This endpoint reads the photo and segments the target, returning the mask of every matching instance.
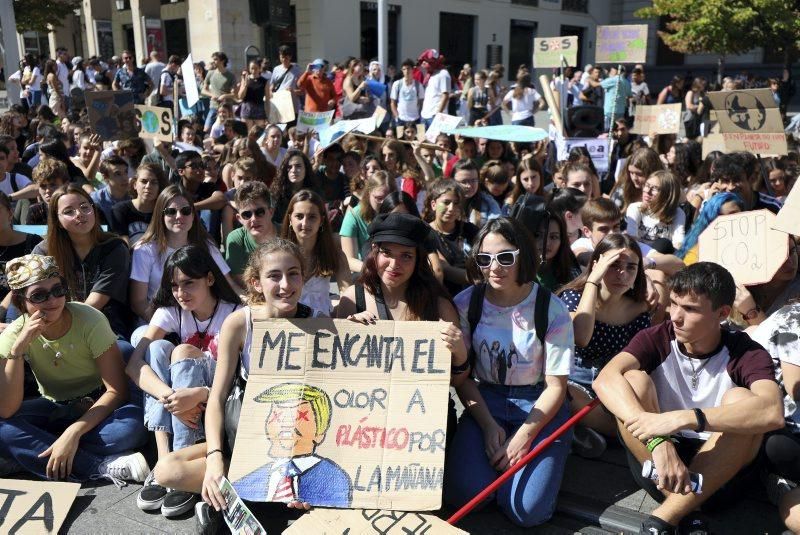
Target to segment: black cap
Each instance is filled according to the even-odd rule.
[[[430,231],[430,227],[418,217],[403,213],[390,213],[376,216],[368,228],[371,243],[381,243],[386,242],[409,246],[415,246],[423,244]]]

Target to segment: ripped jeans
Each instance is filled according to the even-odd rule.
[[[216,363],[209,355],[199,358],[187,358],[171,364],[171,355],[175,345],[165,340],[157,340],[150,343],[144,359],[162,381],[174,390],[185,388],[211,386]],[[193,445],[204,438],[202,419],[198,422],[198,429],[193,429],[187,426],[177,417],[172,414],[154,396],[144,393],[144,423],[148,430],[155,431],[163,431],[172,435],[172,450],[175,451]]]

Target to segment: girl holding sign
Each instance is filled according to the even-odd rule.
[[[497,478],[498,474],[514,464],[568,419],[569,408],[566,402],[567,382],[574,346],[572,321],[565,305],[535,283],[537,264],[533,240],[524,226],[515,220],[500,218],[489,221],[478,234],[469,261],[469,276],[476,285],[460,293],[455,299],[470,357],[464,366],[480,383],[468,378],[455,387],[466,409],[451,444],[445,470],[445,499],[455,507],[461,506]],[[515,524],[526,527],[542,524],[552,516],[570,447],[571,431],[557,440],[501,487],[495,496],[500,508]]]
[[[299,303],[303,289],[306,269],[302,252],[297,245],[284,239],[276,238],[260,246],[251,256],[244,274],[247,285],[247,305],[229,315],[225,320],[220,331],[216,368],[204,418],[206,443],[193,445],[171,453],[160,459],[153,471],[155,479],[163,486],[202,495],[203,501],[195,506],[199,527],[205,528],[226,504],[219,487],[219,480],[226,475],[236,435],[239,413],[250,368],[250,351],[253,333],[252,313],[255,306],[265,318],[297,318],[320,317],[325,315]],[[307,503],[291,502],[287,505],[292,508],[311,508]]]

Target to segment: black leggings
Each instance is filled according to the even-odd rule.
[[[769,468],[771,472],[796,482],[800,482],[800,437],[787,429],[783,429],[770,434],[765,439],[765,453]]]

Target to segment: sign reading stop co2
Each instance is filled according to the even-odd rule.
[[[149,138],[169,142],[173,141],[173,133],[172,129],[173,121],[173,114],[171,109],[162,107],[139,105],[135,105],[135,112],[137,124],[139,129],[138,133],[140,138]]]
[[[788,258],[788,234],[770,228],[775,224],[776,215],[767,210],[758,210],[717,217],[699,237],[699,260],[714,262],[723,266],[732,274],[737,283],[748,285],[759,284],[770,281]]]
[[[557,68],[561,66],[561,57],[563,56],[567,66],[577,66],[578,40],[578,36],[566,36],[562,37],[534,38],[534,49],[533,62],[534,68]]]

